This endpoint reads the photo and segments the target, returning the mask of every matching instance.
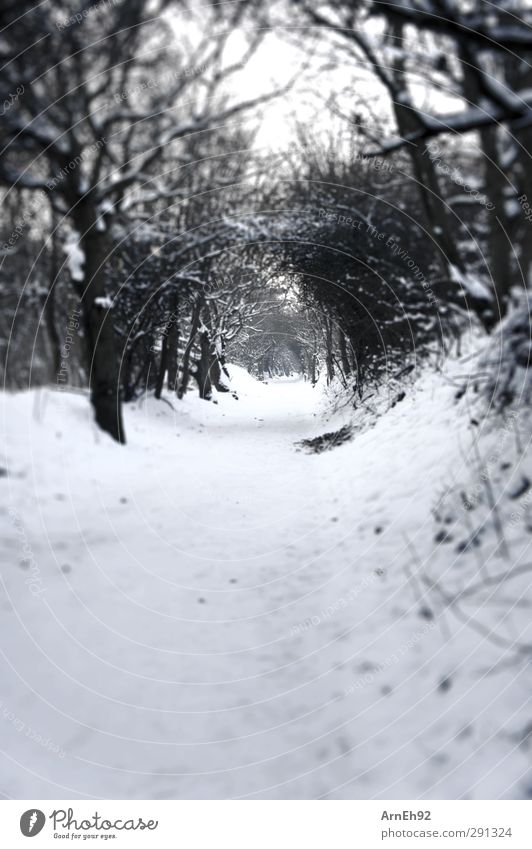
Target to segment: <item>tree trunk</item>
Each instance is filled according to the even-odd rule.
[[[187,390],[190,377],[190,362],[191,354],[197,331],[199,326],[201,309],[202,304],[199,300],[194,306],[192,316],[190,332],[188,341],[184,351],[181,382],[177,394],[179,399],[182,399]]]
[[[493,315],[492,325],[501,316],[496,314],[497,308],[500,314],[504,314],[508,296],[512,283],[511,264],[512,245],[507,234],[510,227],[505,208],[506,203],[505,190],[508,180],[499,164],[499,156],[496,127],[486,127],[479,131],[483,160],[485,193],[493,204],[493,210],[487,212],[490,234],[488,243],[489,271],[493,281],[497,301]],[[464,94],[468,103],[475,104],[481,103],[483,94],[477,73],[469,70],[475,68],[475,58],[466,45],[461,44],[461,58],[464,64]]]
[[[177,387],[178,363],[179,329],[176,321],[171,327],[168,336],[168,360],[167,373],[168,375],[167,382],[168,391],[175,392]]]
[[[326,359],[327,379],[327,383],[330,384],[334,377],[335,373],[334,369],[333,348],[333,333],[332,320],[327,317],[325,326],[326,332],[325,336],[326,348]]]
[[[85,257],[83,282],[80,287],[80,299],[82,307],[88,355],[88,369],[91,393],[91,399],[97,424],[114,439],[120,443],[126,443],[122,417],[122,403],[120,385],[120,373],[111,306],[106,299],[105,280],[105,264],[108,254],[108,246],[105,234],[96,229],[97,215],[94,206],[90,201],[83,199],[74,209],[73,214],[76,228],[80,234],[80,243]]]
[[[456,240],[455,235],[456,223],[442,200],[438,176],[434,165],[423,143],[415,143],[408,144],[407,149],[410,156],[420,195],[430,229],[432,238],[440,250],[439,260],[446,274],[450,263],[463,272],[463,263],[460,255],[456,249]],[[391,93],[395,117],[400,135],[406,136],[423,128],[415,110],[409,104],[403,104],[395,92]],[[396,92],[405,91],[405,79],[404,62],[401,57],[394,61],[392,72]],[[403,22],[395,21],[390,26],[393,44],[404,44]]]
[[[224,375],[230,382],[230,376],[226,366],[225,347],[225,342],[222,336],[219,341],[219,347],[213,346],[211,370],[211,380],[217,391],[223,393],[230,392],[230,386],[223,380]]]
[[[312,385],[314,386],[316,382],[316,358],[314,352],[310,352],[308,356],[308,360],[309,364],[308,366],[309,370],[309,378]]]
[[[169,391],[175,392],[177,387],[178,363],[179,329],[178,318],[178,298],[177,293],[173,292],[170,298],[170,320],[167,337],[167,386]]]
[[[168,362],[168,337],[166,331],[163,336],[161,354],[157,376],[155,391],[155,398],[160,400],[161,396],[164,383],[164,379],[166,374]]]
[[[194,376],[198,384],[200,398],[207,400],[212,400],[212,385],[210,371],[211,370],[212,358],[210,336],[205,328],[200,334],[200,358],[198,362]]]
[[[529,125],[523,129],[514,129],[515,141],[517,148],[517,155],[520,166],[520,173],[518,196],[526,195],[526,203],[532,205],[532,169],[531,165],[532,149],[532,129]],[[507,57],[510,69],[508,74],[511,87],[516,91],[522,91],[529,90],[532,85],[532,70],[529,64],[515,56]],[[525,237],[519,240],[519,264],[525,287],[532,287],[532,240],[531,223],[525,220]],[[515,282],[520,282],[518,277]]]
[[[55,290],[57,283],[60,266],[58,246],[57,223],[57,216],[51,207],[51,246],[49,284],[46,301],[44,309],[44,314],[46,326],[52,353],[53,371],[54,379],[57,380],[60,372],[62,359],[61,354],[61,343],[56,323],[56,307]]]
[[[210,371],[210,377],[212,384],[218,392],[229,392],[229,387],[222,381],[222,371],[219,359],[216,353],[212,352]]]
[[[341,361],[342,369],[345,377],[348,377],[351,371],[351,368],[349,360],[347,351],[346,338],[344,334],[340,328],[338,333],[339,339],[340,357]]]

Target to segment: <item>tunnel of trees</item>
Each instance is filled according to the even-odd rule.
[[[97,423],[117,441],[126,442],[121,406],[148,391],[182,398],[193,386],[207,402],[231,388],[227,361],[241,364],[263,379],[296,371],[315,384],[320,375],[350,391],[354,403],[375,385],[411,372],[421,358],[437,358],[459,342],[463,329],[473,323],[488,334],[506,310],[513,291],[527,285],[532,245],[520,205],[532,194],[530,94],[530,66],[519,57],[532,49],[526,25],[478,2],[462,13],[459,5],[434,3],[333,2],[326,13],[319,4],[243,2],[228,10],[212,6],[208,19],[219,35],[198,37],[189,52],[176,48],[168,13],[182,4],[131,2],[109,7],[104,15],[84,13],[84,32],[75,23],[76,5],[66,0],[33,8],[24,2],[3,4],[2,23],[10,37],[1,37],[4,112],[0,177],[4,186],[2,267],[0,273],[3,381],[9,388],[52,383],[90,388]],[[300,24],[303,55],[307,29],[335,43],[345,61],[362,62],[389,99],[389,113],[368,119],[373,105],[353,89],[349,116],[333,91],[329,102],[337,123],[325,132],[300,129],[291,151],[265,152],[254,146],[254,132],[243,119],[286,94],[299,77],[249,98],[236,98],[228,84],[258,49],[266,27],[288,20]],[[442,120],[418,105],[406,80],[422,70],[428,85],[448,91],[462,107]],[[233,31],[254,20],[238,57],[228,63],[225,49]],[[445,163],[450,157],[459,167],[451,176]],[[472,134],[479,141],[473,152],[466,142]],[[155,72],[165,83],[150,85]],[[393,45],[412,44],[410,52]]]

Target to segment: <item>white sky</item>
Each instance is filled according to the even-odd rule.
[[[363,107],[363,101],[370,103],[374,112],[390,115],[389,97],[368,67],[348,58],[347,54],[339,55],[329,46],[326,37],[322,37],[312,56],[294,45],[294,32],[280,30],[270,33],[245,69],[234,78],[232,86],[236,97],[253,97],[263,91],[269,91],[291,79],[308,60],[309,65],[292,91],[264,107],[266,115],[257,138],[259,144],[280,150],[294,141],[294,126],[299,121],[316,132],[326,132],[334,126],[346,126],[344,121],[336,119],[326,103],[331,94],[337,96],[343,113],[349,115],[354,111],[364,114],[370,124],[371,114]],[[409,76],[410,90],[418,105],[441,114],[449,114],[460,109],[461,103],[449,94],[428,88],[422,73]],[[312,40],[303,31],[300,43],[312,49]]]
[[[233,102],[253,98],[282,86],[309,62],[295,86],[290,92],[266,104],[262,109],[263,117],[256,141],[258,146],[275,150],[284,150],[296,141],[294,130],[298,122],[318,134],[337,128],[348,129],[348,123],[335,117],[326,104],[329,97],[334,94],[342,105],[342,113],[349,115],[356,111],[371,123],[371,117],[362,101],[368,101],[375,113],[390,115],[390,99],[368,68],[356,63],[346,52],[335,49],[324,34],[313,40],[312,29],[279,28],[270,31],[246,66],[231,77],[231,81],[226,87]],[[429,93],[422,75],[411,78],[411,90],[419,105],[436,107],[438,114],[454,112],[461,106],[455,99],[433,90]],[[232,63],[240,59],[245,49],[246,39],[244,34],[238,31],[230,38],[226,52],[226,60]],[[257,112],[244,114],[241,120],[253,127],[257,125]],[[183,35],[183,22],[174,27],[177,43]],[[303,49],[312,51],[312,55],[305,53]],[[204,35],[198,27],[198,35]]]

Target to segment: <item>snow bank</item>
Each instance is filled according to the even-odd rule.
[[[489,502],[476,497],[474,509],[461,508],[460,491],[474,489],[478,474],[476,457],[497,444],[497,432],[478,429],[464,413],[469,397],[455,402],[456,388],[469,363],[457,362],[440,374],[426,374],[376,423],[336,450],[313,456],[297,450],[296,441],[331,428],[316,414],[317,392],[297,379],[260,384],[239,368],[230,368],[240,401],[226,393],[215,406],[191,397],[169,404],[146,399],[125,409],[129,446],[121,447],[94,429],[87,397],[44,390],[3,396],[4,471],[0,477],[3,634],[0,792],[19,798],[228,798],[365,798],[526,797],[529,793],[529,672],[507,642],[530,640],[526,573],[509,586],[496,578],[510,569],[491,520],[479,535],[480,544],[463,544],[490,510]],[[528,539],[522,519],[505,541],[513,559],[523,563]],[[503,506],[528,515],[527,492],[516,478]],[[514,439],[507,438],[492,470],[514,460]],[[462,595],[485,577],[481,594]]]

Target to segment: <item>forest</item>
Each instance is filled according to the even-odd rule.
[[[4,0],[0,5],[0,297],[2,645],[0,792],[3,798],[217,799],[532,798],[531,713],[532,599],[531,301],[532,273],[532,8],[526,0],[238,0],[222,4],[200,0]]]

